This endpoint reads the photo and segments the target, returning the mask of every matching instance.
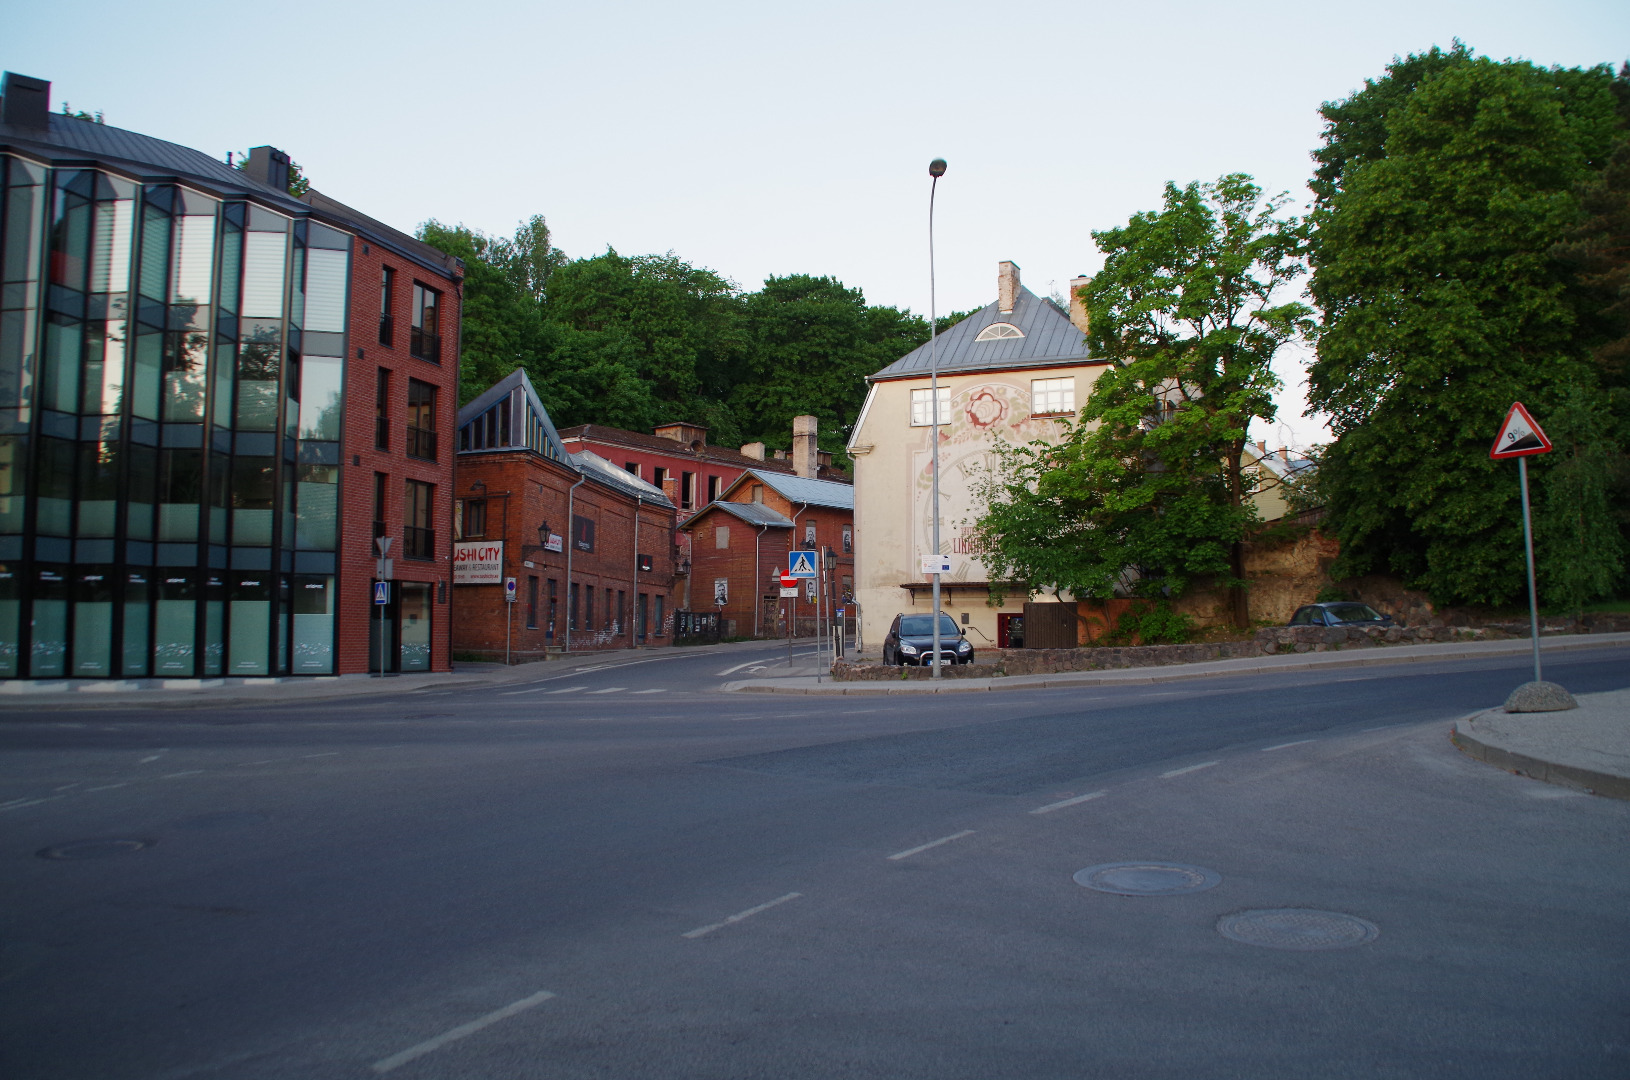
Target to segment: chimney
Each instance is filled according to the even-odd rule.
[[[671,503],[678,507],[680,501],[679,490],[679,479],[670,477],[664,480],[661,486],[663,493]]]
[[[245,172],[249,178],[286,193],[288,188],[290,172],[290,157],[278,149],[268,146],[251,148]]]
[[[1069,297],[1069,318],[1073,325],[1085,336],[1089,331],[1089,317],[1085,302],[1078,295],[1079,291],[1093,280],[1087,276],[1078,276],[1071,279]]]
[[[6,71],[0,81],[0,122],[18,127],[44,130],[49,128],[50,82]]]
[[[682,443],[694,451],[698,451],[706,445],[707,428],[698,425],[680,422],[675,422],[654,427],[654,435]]]
[[[1016,301],[1020,288],[1020,268],[1010,260],[999,263],[998,292],[999,311],[1003,314],[1011,314],[1014,310]]]
[[[801,415],[793,418],[793,442],[792,453],[793,471],[797,476],[814,479],[816,475],[818,459],[817,438],[817,418],[812,415]]]
[[[762,442],[755,442],[744,445],[740,447],[740,453],[745,456],[751,458],[761,461],[765,460],[765,444]]]
[[[1288,447],[1283,447],[1282,445],[1278,452],[1282,461],[1288,464],[1290,451]]]

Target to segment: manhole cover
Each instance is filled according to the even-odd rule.
[[[1073,877],[1079,885],[1099,891],[1128,896],[1163,896],[1202,891],[1216,886],[1222,879],[1218,873],[1205,868],[1168,862],[1136,861],[1101,864],[1080,870]]]
[[[1309,909],[1288,908],[1248,910],[1224,916],[1217,923],[1217,931],[1229,939],[1250,945],[1287,950],[1308,951],[1346,948],[1368,943],[1379,935],[1378,927],[1364,919],[1341,913]]]
[[[152,846],[156,842],[148,839],[129,839],[121,838],[85,840],[56,845],[41,849],[36,853],[39,857],[56,860],[75,860],[101,858],[135,852]]]

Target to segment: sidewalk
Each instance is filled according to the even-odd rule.
[[[1600,795],[1630,800],[1630,688],[1611,692],[1575,695],[1580,708],[1561,712],[1507,714],[1502,708],[1489,709],[1458,721],[1450,738],[1466,754],[1508,771]]]
[[[853,696],[959,693],[1068,688],[1128,684],[1139,685],[1198,678],[1267,674],[1276,672],[1526,655],[1532,650],[1529,639],[1508,639],[1496,641],[1458,642],[1364,648],[1316,653],[1293,653],[1188,664],[1038,675],[942,680],[902,680],[898,682],[834,682],[831,677],[757,678],[724,683],[725,691]],[[1540,639],[1542,655],[1582,649],[1630,646],[1630,633],[1563,635]]]

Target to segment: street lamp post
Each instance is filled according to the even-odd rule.
[[[935,158],[930,164],[931,188],[929,215],[930,293],[930,347],[931,483],[932,549],[937,561],[941,555],[940,512],[939,428],[940,424],[937,378],[937,340],[933,232],[933,211],[937,180],[945,173],[947,165],[944,159]],[[941,576],[936,565],[932,583],[933,629],[932,642],[933,654],[931,678],[941,679]]]

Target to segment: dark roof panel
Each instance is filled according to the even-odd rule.
[[[1001,314],[995,301],[937,336],[933,344],[939,372],[1010,369],[1096,362],[1089,354],[1081,332],[1051,303],[1020,286],[1012,313]],[[922,377],[930,373],[930,343],[926,343],[869,377],[869,381]],[[1024,336],[975,341],[981,331],[994,323],[1008,323],[1018,328]]]

